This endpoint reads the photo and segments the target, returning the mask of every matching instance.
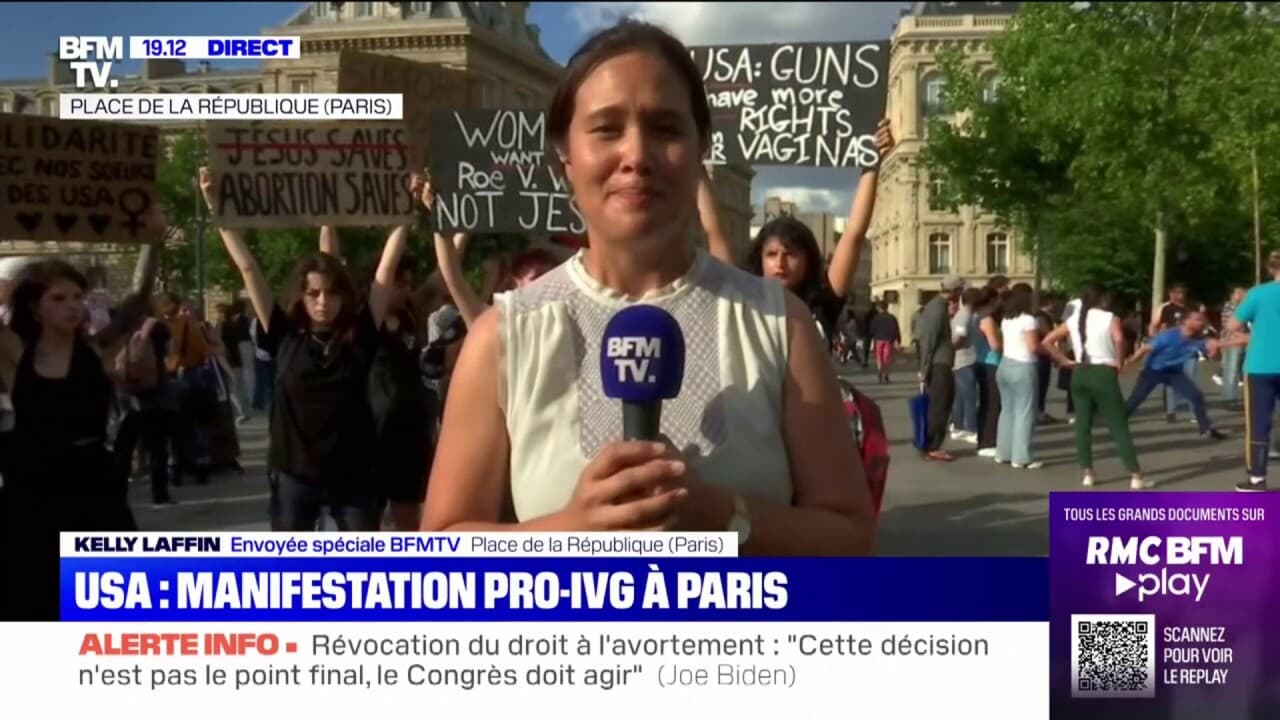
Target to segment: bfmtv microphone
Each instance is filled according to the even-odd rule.
[[[661,308],[650,305],[632,305],[618,312],[609,320],[601,344],[600,366],[604,395],[622,401],[624,440],[657,441],[660,435],[662,400],[676,397],[681,389],[684,369],[685,349],[683,334],[675,318]]]

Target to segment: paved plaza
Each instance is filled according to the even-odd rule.
[[[958,458],[946,464],[924,462],[910,445],[907,399],[914,392],[912,371],[904,366],[891,385],[876,385],[874,371],[851,370],[844,373],[881,405],[893,452],[878,548],[881,555],[1047,555],[1047,496],[1050,491],[1083,491],[1074,455],[1074,428],[1065,422],[1065,393],[1055,387],[1050,388],[1049,412],[1061,422],[1038,428],[1033,445],[1034,454],[1047,465],[1036,471],[1016,470],[976,456],[973,446],[952,442],[947,446]],[[1134,438],[1145,473],[1158,484],[1154,491],[1228,491],[1243,475],[1243,416],[1226,410],[1220,400],[1221,390],[1209,380],[1218,367],[1213,363],[1201,363],[1198,380],[1210,400],[1210,416],[1230,437],[1225,441],[1200,440],[1188,412],[1175,424],[1167,424],[1158,390],[1132,420]],[[259,416],[241,427],[243,475],[219,475],[207,486],[184,485],[173,492],[180,505],[152,511],[145,478],[136,480],[131,489],[139,522],[144,530],[267,530],[266,421]],[[1128,491],[1128,477],[1101,428],[1095,430],[1098,485],[1088,492]],[[1137,372],[1127,373],[1122,382],[1127,393]]]

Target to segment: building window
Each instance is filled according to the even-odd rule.
[[[943,112],[944,100],[945,80],[939,76],[933,76],[928,79],[925,84],[925,90],[924,115],[935,115]]]
[[[948,200],[948,188],[945,179],[941,177],[932,177],[928,184],[928,206],[931,211],[946,211],[949,209]]]
[[[11,112],[10,100],[6,99],[0,99],[0,113],[6,113]]]
[[[354,13],[356,17],[367,17],[373,14],[373,2],[357,2],[353,3],[354,7]]]
[[[326,18],[332,16],[332,5],[328,2],[314,2],[312,5],[312,16],[318,18]]]
[[[989,274],[1007,274],[1009,270],[1009,243],[1006,233],[991,233],[986,236],[986,258],[987,270]]]
[[[1000,77],[997,73],[993,73],[983,78],[983,102],[989,104],[995,102],[998,97],[999,88],[1001,81]]]
[[[431,2],[410,2],[410,9],[414,15],[421,14],[425,15],[430,13],[432,4]]]
[[[56,98],[45,98],[41,100],[40,107],[40,114],[47,116],[57,116],[58,104]]]
[[[945,233],[934,233],[929,236],[929,265],[931,274],[947,274],[951,272],[951,244],[949,235]]]
[[[311,84],[309,79],[296,78],[291,80],[290,84],[291,92],[296,94],[305,93],[309,93],[311,90]]]

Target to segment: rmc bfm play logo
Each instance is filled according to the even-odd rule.
[[[1119,537],[1091,536],[1088,540],[1086,564],[1106,566],[1198,566],[1205,564],[1216,566],[1243,564],[1243,537],[1198,536],[1171,536],[1166,538],[1157,536],[1123,538]],[[1210,573],[1170,572],[1170,567],[1161,567],[1159,573],[1149,572],[1138,574],[1136,581],[1119,572],[1115,576],[1115,595],[1120,596],[1136,587],[1139,603],[1152,596],[1194,596],[1194,602],[1201,602],[1211,577]]]

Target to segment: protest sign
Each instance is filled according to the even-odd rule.
[[[438,65],[417,62],[393,56],[343,50],[339,58],[338,93],[401,93],[403,98],[404,120],[410,131],[411,163],[416,169],[427,165],[428,142],[431,137],[431,124],[433,112],[439,109],[457,109],[480,106],[479,87],[463,72]]]
[[[408,130],[401,124],[378,123],[365,125],[308,123],[296,125],[209,123],[208,132],[210,167],[214,177],[214,219],[221,227],[269,229],[322,226],[391,226],[412,221],[417,205],[409,189]]]
[[[714,120],[709,162],[716,164],[779,165],[830,167],[870,166],[876,164],[874,129],[886,111],[889,41],[854,43],[810,43],[695,47],[689,50],[703,77]]]
[[[431,167],[433,185],[437,193],[435,216],[438,230],[445,231],[582,234],[586,224],[571,197],[566,179],[550,160],[551,149],[546,142],[544,112],[537,110],[472,110],[439,112],[433,124]]]
[[[156,179],[160,149],[158,131],[153,127],[84,121],[65,121],[55,118],[6,114],[0,115],[0,238],[39,241],[133,243],[161,240],[165,231],[163,213],[159,212]]]

